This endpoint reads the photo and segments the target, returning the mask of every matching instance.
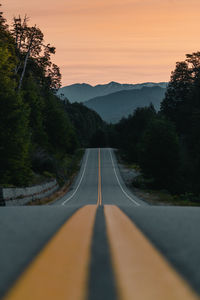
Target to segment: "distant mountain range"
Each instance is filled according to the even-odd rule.
[[[167,84],[167,82],[161,82],[157,83],[149,82],[138,84],[122,84],[115,82],[112,81],[111,83],[93,86],[88,84],[82,83],[84,84],[75,84],[63,87],[58,91],[58,95],[61,95],[61,99],[62,97],[66,97],[70,102],[84,102],[88,100],[96,97],[103,96],[114,93],[122,91],[130,90],[141,89],[144,87],[157,87],[166,88]]]
[[[87,107],[96,111],[102,118],[104,120],[111,123],[115,123],[119,121],[122,117],[126,117],[130,114],[132,114],[137,107],[142,107],[147,106],[151,103],[153,104],[156,110],[160,110],[160,104],[163,99],[165,94],[166,88],[161,87],[157,85],[158,86],[148,87],[142,87],[138,89],[125,90],[117,92],[104,96],[96,97],[85,102],[84,103]]]

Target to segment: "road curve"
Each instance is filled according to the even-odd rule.
[[[186,300],[199,299],[200,289],[200,256],[200,242],[198,230],[200,223],[200,208],[180,207],[162,207],[150,206],[136,197],[125,185],[120,175],[114,151],[109,149],[87,149],[84,156],[79,174],[68,193],[52,205],[32,207],[0,207],[0,298],[5,295],[4,300],[42,299],[102,300],[130,300],[134,299],[143,300]]]

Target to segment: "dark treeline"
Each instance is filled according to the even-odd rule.
[[[149,107],[136,109],[134,113],[114,126],[113,130],[115,137],[113,145],[120,149],[122,157],[131,163],[137,163],[141,168],[145,184],[150,187],[166,189],[174,193],[188,193],[193,194],[194,198],[200,194],[200,52],[186,55],[186,60],[182,62],[178,62],[175,69],[172,73],[165,97],[161,104],[161,110],[157,113],[152,105]]]
[[[179,142],[175,127],[172,123],[159,113],[157,113],[152,104],[148,107],[140,108],[136,109],[134,113],[127,118],[122,120],[114,126],[115,138],[114,146],[120,149],[120,153],[123,159],[129,163],[139,165],[142,171],[143,176],[138,183],[143,186],[162,189],[168,189],[173,192],[178,189],[177,182],[177,177],[179,166],[179,161],[180,157],[179,152]]]
[[[99,133],[99,132],[103,132],[104,135],[106,135],[106,123],[102,121],[101,117],[94,111],[88,108],[81,103],[71,103],[67,100],[64,100],[63,102],[65,110],[68,114],[70,120],[74,127],[80,143],[82,147],[86,148],[87,147],[94,147],[94,141]],[[102,139],[100,142],[101,146],[102,144]],[[99,140],[96,142],[99,143]]]
[[[78,104],[63,103],[60,99],[56,97],[56,93],[61,85],[61,75],[58,66],[52,63],[51,57],[55,52],[55,48],[49,44],[45,44],[43,34],[37,26],[29,26],[27,17],[21,18],[20,16],[13,19],[13,23],[10,30],[8,27],[1,11],[0,14],[0,185],[23,185],[32,184],[39,176],[56,176],[65,179],[66,170],[78,148],[89,146],[94,132],[105,125],[97,114]]]

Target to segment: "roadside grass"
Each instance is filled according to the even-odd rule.
[[[81,161],[83,157],[85,150],[83,149],[79,149],[73,156],[67,157],[63,160],[62,171],[59,178],[58,177],[58,181],[60,188],[54,193],[52,195],[45,198],[32,201],[27,204],[27,205],[31,206],[38,205],[45,205],[60,199],[62,197],[67,193],[70,188],[70,187],[80,168]],[[48,177],[55,178],[54,174],[49,173],[45,172],[46,177]],[[66,181],[66,175],[68,179]]]
[[[133,186],[133,190],[134,194],[140,198],[141,200],[145,200],[147,202],[152,205],[159,205],[182,206],[200,206],[200,198],[199,201],[194,201],[190,200],[187,195],[173,195],[168,192],[169,191],[159,190],[143,189],[134,187],[134,184]]]
[[[169,192],[170,191],[165,190],[153,189],[149,188],[153,180],[153,179],[149,178],[149,179],[144,178],[141,173],[141,169],[139,165],[126,162],[121,156],[119,152],[120,151],[116,151],[116,154],[118,162],[124,166],[124,168],[131,170],[134,170],[140,173],[139,175],[134,178],[133,177],[132,183],[129,187],[137,197],[143,200],[152,205],[157,205],[184,206],[200,206],[200,195],[198,196],[195,195],[191,193],[187,193],[178,195],[174,195]]]

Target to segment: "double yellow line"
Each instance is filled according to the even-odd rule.
[[[91,257],[91,247],[97,207],[102,204],[101,183],[101,171],[100,148],[98,154],[98,198],[97,205],[91,205],[85,206],[76,211],[49,242],[32,262],[3,300],[53,300],[57,299],[62,300],[83,300],[88,299],[89,268]],[[195,295],[186,282],[181,278],[177,274],[161,255],[132,222],[118,207],[111,205],[105,205],[104,210],[105,214],[106,228],[111,256],[112,265],[116,282],[116,287],[119,300],[199,300],[199,297]]]
[[[182,279],[165,259],[134,224],[117,206],[105,205],[104,209],[106,222],[108,239],[110,248],[111,258],[113,268],[116,281],[116,285],[118,297],[119,300],[131,300],[135,299],[140,300],[200,300],[191,289],[186,282]]]
[[[102,204],[102,196],[101,181],[101,154],[100,149],[99,147],[98,156],[98,195],[97,206],[101,206]]]
[[[2,300],[69,300],[84,300],[88,298],[88,288],[89,268],[91,252],[91,245],[96,212],[96,205],[92,205],[88,206],[85,206],[76,211],[47,244],[35,259],[31,263],[12,288]]]
[[[77,211],[60,229],[56,234],[33,261],[25,271],[5,297],[4,300],[26,300],[24,299],[35,300],[46,299],[50,300],[57,299],[62,300],[66,299],[81,300],[87,299],[88,295],[88,286],[89,270],[88,266],[90,262],[90,251],[91,247],[93,230],[94,226],[97,206],[102,206],[101,177],[101,153],[99,148],[98,155],[98,198],[97,205],[85,206]]]

